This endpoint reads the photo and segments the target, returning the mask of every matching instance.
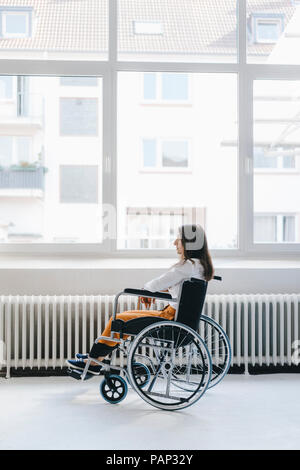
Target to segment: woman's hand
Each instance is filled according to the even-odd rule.
[[[155,299],[150,298],[146,297],[140,297],[141,302],[145,305],[146,309],[149,309],[151,306],[152,300],[154,303]]]

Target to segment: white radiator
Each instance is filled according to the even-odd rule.
[[[96,337],[100,335],[112,312],[114,296],[102,295],[95,296],[80,295],[76,296],[0,296],[0,370],[6,370],[6,377],[9,377],[11,368],[21,369],[37,367],[52,368],[65,367],[65,358],[74,357],[77,352],[85,352],[89,350]],[[293,343],[300,339],[299,328],[300,294],[277,295],[257,295],[207,295],[203,313],[215,319],[225,330],[229,337],[233,350],[232,365],[245,365],[245,370],[248,371],[248,365],[292,365]],[[137,297],[121,296],[118,311],[136,309]],[[166,304],[157,300],[157,309],[161,309]]]

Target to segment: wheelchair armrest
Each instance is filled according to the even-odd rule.
[[[172,296],[170,294],[159,292],[153,292],[146,290],[142,289],[138,289],[126,288],[123,292],[127,294],[135,295],[144,297],[148,297],[161,299],[168,300],[172,300]]]

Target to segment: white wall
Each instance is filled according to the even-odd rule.
[[[93,258],[82,260],[72,258],[64,259],[15,259],[2,257],[0,261],[0,295],[48,295],[89,294],[93,295],[104,294],[114,294],[126,287],[132,287],[141,288],[145,282],[162,274],[176,259],[141,259],[137,260],[129,259],[97,259]],[[209,293],[300,293],[300,258],[298,261],[246,260],[214,260],[216,274],[223,276],[223,281],[210,281],[209,286]]]

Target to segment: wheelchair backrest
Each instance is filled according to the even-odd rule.
[[[197,332],[199,325],[200,319],[205,300],[207,288],[207,281],[193,278],[182,281],[181,290],[179,294],[179,298],[176,317],[175,316],[175,320],[188,326]]]

